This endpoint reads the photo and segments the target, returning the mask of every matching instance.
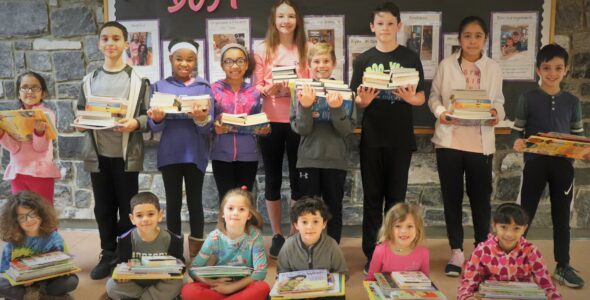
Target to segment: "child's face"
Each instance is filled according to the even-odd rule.
[[[388,12],[380,12],[374,15],[374,19],[370,26],[372,32],[375,33],[376,38],[379,43],[388,43],[397,42],[397,34],[402,26],[401,22],[398,22],[397,18],[392,14]]]
[[[39,229],[41,224],[41,220],[38,215],[37,212],[29,208],[21,206],[18,206],[16,211],[17,213],[17,221],[21,228],[27,236],[31,236],[31,237],[39,235]]]
[[[515,248],[521,236],[523,236],[527,228],[527,225],[519,225],[513,222],[511,224],[493,223],[492,227],[498,239],[500,247],[505,251],[509,251]]]
[[[559,89],[559,86],[565,75],[567,74],[568,68],[565,64],[564,59],[560,57],[555,57],[550,60],[541,63],[540,67],[536,68],[537,75],[541,78],[541,87],[546,88]]]
[[[277,7],[275,15],[275,20],[276,28],[280,34],[292,34],[296,27],[296,13],[293,7],[292,7],[284,3]]]
[[[393,233],[393,241],[396,247],[400,247],[407,248],[412,246],[412,244],[416,238],[417,231],[414,219],[412,215],[407,215],[405,220],[398,222],[394,224]]]
[[[22,77],[19,88],[19,98],[22,102],[25,108],[29,108],[39,103],[43,99],[44,93],[42,89],[42,85],[37,78],[31,75],[27,75]]]
[[[123,33],[119,28],[110,26],[105,28],[100,32],[99,43],[99,49],[104,55],[106,59],[116,60],[121,58],[122,54],[128,47],[128,42],[124,40]]]
[[[515,34],[513,33],[512,39],[514,43],[516,43],[520,41],[521,39],[521,35],[519,34]]]
[[[483,49],[486,39],[486,34],[478,23],[473,22],[466,25],[460,35],[459,42],[461,46],[462,52],[463,55],[471,57],[479,57]]]
[[[240,49],[233,48],[228,50],[224,53],[222,62],[222,66],[228,80],[242,80],[244,77],[244,75],[248,68],[248,61],[245,55]]]
[[[191,77],[195,66],[197,62],[197,57],[194,52],[188,49],[178,49],[170,56],[170,60],[174,76],[183,79],[187,79]]]
[[[161,209],[159,210],[152,204],[145,203],[134,206],[132,213],[129,215],[132,223],[137,227],[138,231],[145,233],[149,233],[155,231],[159,224],[163,218],[163,213]]]
[[[514,42],[512,38],[507,38],[506,41],[506,45],[509,46],[513,46]]]
[[[250,212],[250,208],[248,204],[246,199],[241,196],[237,195],[231,195],[227,200],[223,209],[223,216],[227,229],[240,230],[244,230],[247,222],[252,216]]]
[[[335,64],[330,54],[323,54],[315,55],[311,58],[310,62],[310,66],[313,78],[325,79],[329,79],[335,67]]]
[[[314,245],[320,239],[323,229],[325,229],[327,222],[324,220],[319,211],[313,213],[309,213],[309,212],[299,216],[296,223],[294,225],[300,234],[302,240],[305,245],[308,246]]]

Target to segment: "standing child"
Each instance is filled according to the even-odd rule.
[[[563,299],[552,282],[544,261],[537,247],[525,239],[524,234],[527,229],[529,220],[527,213],[518,204],[506,203],[499,206],[494,215],[492,225],[495,235],[490,234],[486,241],[477,245],[468,261],[466,262],[457,296],[457,300],[478,299],[473,295],[478,289],[478,285],[486,280],[497,281],[509,281],[534,282],[544,289],[548,299]]]
[[[327,206],[323,202],[315,199],[305,197],[298,200],[292,208],[290,215],[292,224],[294,225],[298,232],[287,239],[284,246],[279,253],[277,271],[277,273],[316,269],[325,269],[331,272],[340,273],[348,275],[348,269],[342,251],[335,240],[323,232],[330,218]],[[329,297],[329,299],[344,299],[343,295],[338,297]]]
[[[159,224],[163,218],[163,212],[160,206],[157,196],[150,192],[141,192],[133,197],[130,202],[131,212],[129,219],[137,227],[118,237],[117,259],[118,263],[127,262],[131,259],[140,259],[144,256],[152,256],[171,255],[183,261],[183,239],[181,235],[177,235],[167,230],[161,230]],[[106,285],[107,294],[110,298],[119,299],[133,298],[138,299],[173,299],[178,296],[183,283],[183,279],[151,280],[115,280],[110,278]]]
[[[298,154],[297,167],[299,174],[298,182],[301,193],[309,197],[321,197],[329,208],[332,218],[328,223],[327,233],[339,243],[342,229],[342,201],[344,194],[344,187],[348,162],[348,150],[345,138],[354,131],[356,120],[356,111],[352,111],[352,115],[347,115],[343,105],[343,99],[341,93],[330,93],[326,97],[330,112],[330,122],[314,122],[312,107],[316,98],[315,90],[308,86],[304,86],[297,100],[292,102],[290,110],[290,117],[292,129],[301,136]],[[329,79],[336,64],[335,54],[332,46],[327,43],[317,43],[309,50],[308,59],[313,79]]]
[[[182,235],[181,228],[181,213],[183,193],[183,179],[186,192],[186,200],[189,214],[190,234],[188,238],[189,252],[191,259],[197,254],[203,242],[204,214],[202,204],[202,187],[209,157],[209,151],[212,122],[211,104],[208,106],[194,107],[192,113],[186,114],[167,114],[158,107],[151,108],[147,113],[150,118],[148,124],[152,132],[162,132],[157,155],[157,165],[162,174],[166,197],[166,221],[168,229],[177,235]],[[169,43],[170,59],[174,76],[156,82],[152,87],[153,91],[171,94],[192,96],[201,95],[211,95],[211,90],[208,82],[204,78],[192,76],[197,60],[198,44],[191,40],[185,39],[174,39]]]
[[[255,115],[261,111],[260,93],[256,87],[245,81],[252,73],[255,66],[246,48],[238,43],[232,43],[224,46],[221,50],[221,64],[227,78],[218,81],[211,86],[215,102],[215,132],[211,154],[213,172],[219,195],[219,200],[223,199],[226,192],[233,188],[244,186],[250,191],[252,190],[258,166],[258,149],[256,136],[251,134],[229,133],[227,127],[222,126],[219,120],[222,113]]]
[[[196,282],[183,286],[182,293],[182,299],[238,299],[261,300],[266,299],[271,290],[265,280],[267,269],[267,262],[264,249],[262,230],[262,218],[253,206],[253,197],[246,189],[231,189],[225,196],[221,204],[221,210],[219,214],[217,228],[209,234],[201,250],[192,262],[193,266],[201,267],[206,265],[211,257],[215,257],[215,265],[245,266],[254,269],[251,275],[234,281],[230,278],[201,278],[189,270],[189,274]]]
[[[557,132],[570,134],[583,135],[583,121],[580,100],[575,96],[560,89],[560,84],[568,70],[568,54],[565,49],[555,44],[551,44],[543,47],[537,54],[536,71],[541,80],[540,87],[522,94],[519,99],[515,118],[514,131],[518,138],[514,141],[514,149],[520,153],[525,149],[525,139],[541,132]],[[525,153],[520,198],[521,205],[530,217],[529,226],[534,218],[541,197],[547,183],[549,184],[554,244],[554,256],[557,266],[553,277],[570,287],[577,288],[584,286],[584,281],[570,265],[570,210],[573,197],[574,173],[573,160],[567,158]]]
[[[502,91],[502,72],[499,64],[485,55],[483,50],[487,40],[488,30],[485,21],[479,17],[470,16],[463,19],[459,26],[459,42],[461,46],[460,52],[451,55],[442,61],[435,74],[428,104],[431,111],[437,119],[434,135],[432,139],[436,149],[437,164],[443,200],[445,221],[451,253],[451,257],[444,270],[446,275],[455,277],[459,276],[464,259],[463,248],[462,205],[465,185],[471,208],[475,240],[475,244],[485,241],[489,230],[491,213],[492,171],[493,155],[495,151],[495,135],[493,126],[459,126],[447,120],[448,109],[451,105],[451,95],[454,89],[485,89],[492,104],[491,115],[496,117],[495,123],[505,118],[504,97]]]
[[[417,205],[402,203],[396,203],[387,213],[384,221],[379,232],[379,243],[376,247],[371,260],[367,276],[367,280],[375,280],[374,273],[378,272],[385,273],[396,271],[420,271],[429,277],[429,252],[426,247],[419,245],[424,239],[425,232],[421,209]]]
[[[364,195],[363,210],[363,228],[362,247],[367,260],[364,271],[367,271],[375,246],[377,232],[383,221],[383,216],[396,202],[404,202],[407,188],[408,174],[412,153],[416,148],[413,125],[412,107],[421,105],[425,102],[423,69],[418,55],[404,46],[398,44],[397,34],[402,27],[399,8],[393,2],[385,2],[373,10],[370,27],[377,40],[377,45],[358,56],[354,63],[350,88],[357,91],[356,101],[359,108],[364,108],[360,146],[360,163]],[[364,71],[389,71],[400,67],[416,69],[419,73],[419,81],[417,86],[405,86],[389,92],[361,86]]]
[[[103,66],[85,76],[77,108],[83,110],[89,97],[94,96],[125,98],[128,102],[126,116],[119,121],[119,126],[113,129],[97,130],[88,130],[91,141],[83,167],[90,173],[95,203],[94,212],[98,227],[102,249],[100,261],[91,271],[90,278],[97,280],[107,277],[114,266],[117,236],[128,231],[132,226],[128,216],[130,212],[129,201],[138,191],[138,174],[143,168],[144,149],[142,131],[147,130],[147,117],[146,113],[149,96],[149,81],[141,76],[131,67],[122,62],[122,54],[128,48],[127,29],[115,20],[101,25],[98,45],[105,58]]]
[[[57,251],[67,251],[63,239],[57,231],[58,220],[53,208],[36,193],[28,191],[22,191],[8,197],[0,216],[0,239],[6,242],[2,255],[0,267],[0,273],[7,271],[11,261],[22,257]],[[31,285],[24,285],[12,286],[6,278],[0,278],[0,298],[15,299],[39,299],[41,295],[72,299],[66,294],[76,289],[78,282],[78,278],[75,274],[71,274],[36,282]]]
[[[55,179],[62,178],[59,170],[53,160],[53,144],[51,140],[47,139],[46,134],[47,127],[51,125],[41,121],[35,121],[35,125],[34,133],[31,141],[22,142],[16,140],[0,128],[0,145],[5,148],[10,152],[10,161],[6,168],[3,179],[11,181],[12,194],[24,190],[28,190],[36,192],[52,205],[54,198],[54,187]],[[43,104],[43,99],[49,95],[46,82],[42,76],[32,71],[28,71],[20,75],[17,79],[16,83],[19,88],[19,100],[21,109],[39,109],[48,115],[50,122],[55,123],[55,113]]]
[[[281,228],[281,198],[282,168],[284,152],[287,152],[291,193],[291,203],[302,195],[299,190],[296,166],[297,162],[297,150],[299,143],[299,135],[292,130],[289,123],[290,93],[286,82],[278,83],[272,83],[272,68],[278,66],[297,66],[297,74],[299,78],[309,78],[309,70],[306,64],[307,43],[305,36],[303,17],[295,4],[292,0],[278,0],[271,8],[265,42],[255,51],[256,67],[254,74],[254,83],[263,96],[263,110],[267,115],[271,123],[271,133],[267,136],[260,138],[260,146],[264,164],[265,174],[265,190],[266,206],[270,221],[273,234],[272,244],[268,254],[272,257],[276,257],[285,240]]]

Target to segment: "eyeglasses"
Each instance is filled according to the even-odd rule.
[[[241,67],[242,66],[243,66],[247,63],[246,59],[242,58],[239,58],[235,60],[227,58],[223,60],[223,64],[228,67],[230,67],[236,64]]]
[[[41,87],[32,87],[30,88],[26,87],[22,87],[18,90],[22,93],[34,92],[35,93],[41,92]]]
[[[38,215],[36,211],[34,210],[32,210],[26,214],[19,214],[17,217],[17,222],[22,223],[24,223],[28,221],[28,219],[34,219],[38,217]]]

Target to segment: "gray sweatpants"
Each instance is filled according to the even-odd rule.
[[[59,296],[64,295],[76,289],[79,281],[78,277],[73,274],[72,275],[68,275],[45,280],[34,283],[34,285],[38,285],[41,293],[50,296]],[[25,294],[25,287],[22,285],[12,286],[8,280],[2,277],[0,280],[0,298],[5,298],[9,300],[22,300]]]
[[[183,285],[183,280],[178,279],[164,280],[159,280],[150,285],[143,285],[138,284],[132,280],[124,283],[120,283],[111,278],[107,281],[106,288],[109,297],[115,299],[134,298],[138,298],[142,300],[170,300],[178,296]]]

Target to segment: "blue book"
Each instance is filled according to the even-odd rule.
[[[314,121],[321,122],[327,122],[331,121],[330,114],[330,109],[327,103],[325,96],[316,96],[316,100],[312,107],[312,114]],[[347,116],[351,116],[352,112],[353,101],[350,99],[344,99],[343,104],[342,104]]]

